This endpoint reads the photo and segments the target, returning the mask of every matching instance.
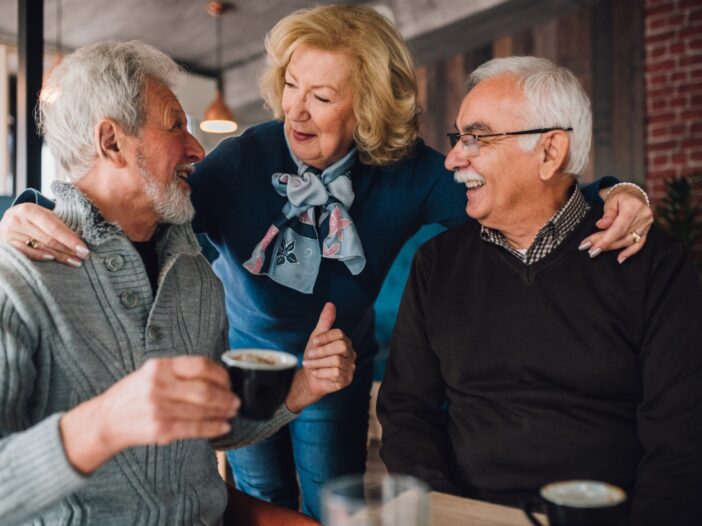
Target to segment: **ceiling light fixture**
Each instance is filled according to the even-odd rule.
[[[237,123],[234,121],[231,110],[226,106],[223,95],[222,44],[222,16],[233,8],[232,4],[224,2],[212,1],[206,6],[207,13],[215,19],[216,39],[217,94],[214,101],[209,105],[205,112],[204,118],[200,125],[201,130],[208,133],[232,133],[236,131],[238,127]]]

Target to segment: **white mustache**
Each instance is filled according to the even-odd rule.
[[[460,170],[454,172],[454,180],[459,183],[465,184],[469,182],[475,182],[484,183],[485,181],[481,175],[471,168]]]

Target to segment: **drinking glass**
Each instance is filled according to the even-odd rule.
[[[403,475],[388,475],[370,474],[365,476],[361,475],[352,475],[339,478],[328,483],[322,490],[323,518],[323,526],[429,526],[429,501],[427,485],[414,477]]]

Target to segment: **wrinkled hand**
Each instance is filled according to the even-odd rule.
[[[339,390],[349,385],[353,378],[355,367],[356,354],[353,350],[351,342],[341,330],[332,328],[336,315],[336,309],[333,303],[326,303],[322,311],[318,322],[310,337],[304,354],[302,363],[303,367],[297,371],[293,384],[286,400],[286,405],[290,411],[296,413],[319,400],[325,395]]]
[[[107,430],[108,439],[121,448],[147,444],[167,444],[177,439],[213,437],[229,432],[229,420],[235,415],[241,402],[230,390],[228,374],[224,368],[207,358],[200,356],[180,356],[173,358],[150,359],[138,370],[118,382],[104,393],[102,403],[104,412],[111,424]]]
[[[653,222],[653,213],[643,200],[641,194],[637,190],[624,186],[607,195],[605,199],[604,215],[595,225],[603,231],[591,235],[582,241],[579,248],[588,251],[591,257],[595,257],[604,251],[626,248],[617,257],[618,263],[623,263],[626,259],[640,251],[645,243],[647,234]],[[636,232],[641,238],[639,242],[635,242],[631,232]]]
[[[120,380],[101,395],[71,410],[62,417],[61,428],[67,455],[74,466],[87,474],[123,449],[134,446],[152,444],[168,444],[175,440],[195,438],[211,438],[227,433],[230,429],[229,420],[235,416],[240,404],[239,399],[230,391],[228,374],[224,368],[207,358],[200,356],[181,356],[173,358],[150,359],[139,369]]]
[[[51,211],[33,203],[24,203],[7,209],[0,222],[0,239],[11,244],[29,258],[38,261],[47,261],[54,260],[74,266],[80,266],[80,260],[89,258],[89,251],[84,242]],[[30,248],[25,242],[31,238],[38,242],[37,248]]]

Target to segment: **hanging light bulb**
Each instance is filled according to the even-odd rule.
[[[208,14],[214,17],[216,28],[216,50],[217,72],[217,93],[215,99],[208,107],[205,112],[204,119],[199,126],[201,130],[208,133],[232,133],[236,131],[238,126],[234,119],[231,111],[227,106],[223,97],[222,45],[222,15],[233,6],[230,4],[215,1],[208,3],[207,10]]]
[[[218,89],[215,100],[209,105],[205,112],[204,119],[199,126],[203,131],[211,133],[232,133],[236,131],[238,126],[234,120],[231,112],[224,102],[221,90]]]

